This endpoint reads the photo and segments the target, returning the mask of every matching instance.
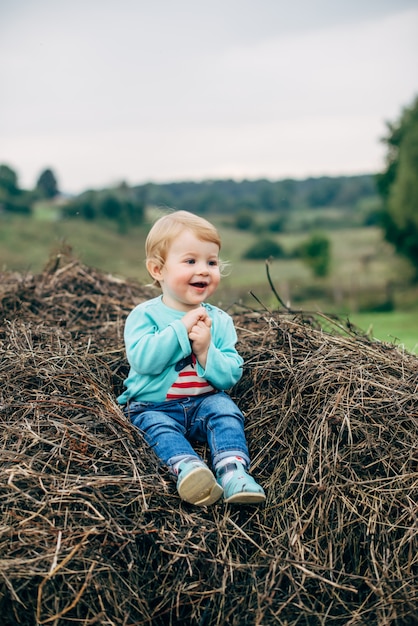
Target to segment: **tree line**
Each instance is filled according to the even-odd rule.
[[[254,224],[254,217],[260,212],[272,215],[272,230],[282,230],[288,216],[298,210],[315,209],[331,207],[350,211],[354,214],[363,202],[377,197],[375,175],[370,175],[310,178],[303,180],[288,179],[275,181],[265,180],[214,180],[195,182],[191,181],[171,183],[150,183],[129,187],[125,182],[112,189],[88,190],[74,197],[68,197],[63,204],[62,213],[64,217],[90,220],[105,218],[128,224],[139,224],[143,218],[145,206],[155,206],[186,210],[202,215],[219,214],[235,216],[239,228],[251,228]],[[33,190],[28,191],[19,188],[17,176],[10,166],[0,164],[0,207],[5,211],[30,214],[32,206],[39,200],[52,200],[60,195],[56,177],[51,169],[44,170],[39,177]],[[365,214],[365,222],[373,219],[370,214]]]
[[[373,175],[361,175],[357,176],[308,178],[303,180],[289,179],[271,181],[266,179],[237,181],[233,180],[213,180],[198,182],[184,182],[161,184],[149,184],[147,191],[150,204],[172,206],[204,215],[218,213],[236,213],[243,210],[256,212],[261,211],[272,213],[285,213],[298,209],[332,207],[342,208],[357,207],[359,202],[377,195],[376,183]]]

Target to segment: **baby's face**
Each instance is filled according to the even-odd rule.
[[[158,276],[152,276],[159,281],[162,289],[164,303],[168,306],[179,310],[188,311],[198,306],[212,295],[218,287],[220,280],[219,255],[219,248],[216,243],[199,240],[192,231],[186,229],[173,241],[170,247],[163,267],[157,270]]]

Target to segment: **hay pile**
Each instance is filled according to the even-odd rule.
[[[134,305],[153,294],[147,288],[115,279],[83,266],[69,255],[58,254],[39,276],[1,275],[0,295],[0,418],[1,422],[0,527],[0,612],[2,626],[69,625],[258,625],[351,625],[405,626],[417,623],[418,597],[418,359],[391,346],[373,342],[334,323],[335,333],[324,333],[315,319],[289,314],[244,312],[236,316],[240,351],[246,362],[244,376],[232,393],[247,414],[247,435],[253,459],[253,472],[267,490],[267,503],[261,507],[234,507],[219,503],[205,510],[180,502],[173,484],[114,402],[126,372],[122,335],[124,319]]]

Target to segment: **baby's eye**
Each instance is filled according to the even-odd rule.
[[[195,262],[195,260],[193,259],[187,259],[185,262],[188,264],[194,264]]]
[[[212,266],[216,266],[218,265],[218,261],[216,260],[211,260],[210,262],[209,260],[209,265]]]

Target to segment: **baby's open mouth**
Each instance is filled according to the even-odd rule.
[[[205,288],[207,285],[207,283],[201,282],[195,282],[197,283],[192,283],[190,284],[194,287],[201,288]]]

